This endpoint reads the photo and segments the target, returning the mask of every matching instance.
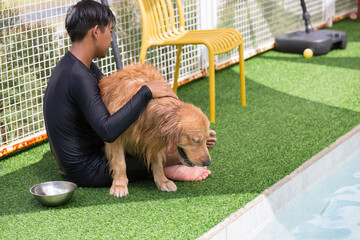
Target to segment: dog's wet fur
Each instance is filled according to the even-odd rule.
[[[209,133],[209,120],[200,109],[193,105],[171,97],[164,97],[150,100],[146,108],[136,121],[112,143],[105,143],[105,151],[112,172],[113,182],[109,193],[117,197],[122,197],[128,195],[128,180],[126,175],[125,152],[144,160],[148,168],[152,171],[155,183],[160,190],[169,192],[177,190],[177,186],[165,176],[163,169],[166,162],[166,152],[175,152],[182,163],[189,166],[208,166],[210,163],[210,157],[206,143]],[[117,111],[144,85],[150,81],[157,80],[165,81],[161,73],[153,66],[149,64],[131,64],[107,77],[105,77],[100,81],[99,86],[102,99],[111,114]]]

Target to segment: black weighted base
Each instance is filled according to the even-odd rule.
[[[298,31],[286,34],[280,36],[275,38],[275,50],[283,52],[296,53],[302,54],[305,49],[310,48],[313,52],[314,55],[319,55],[326,54],[333,49],[345,49],[347,42],[347,36],[345,32],[332,30],[319,30],[310,32],[302,31]]]

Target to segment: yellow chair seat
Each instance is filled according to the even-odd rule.
[[[149,39],[149,46],[177,45],[196,44],[203,44],[210,48],[214,50],[215,55],[227,52],[238,46],[242,44],[241,39],[239,32],[234,29],[221,29],[219,30],[185,30],[171,35],[167,33],[155,36]]]
[[[177,45],[177,57],[175,69],[173,91],[177,93],[178,79],[181,56],[182,46],[190,44],[203,44],[209,49],[209,87],[210,109],[210,121],[215,123],[215,78],[214,55],[227,52],[239,46],[240,80],[241,100],[241,105],[246,106],[245,87],[245,76],[243,50],[243,38],[238,30],[230,28],[225,29],[203,30],[185,30],[185,25],[183,8],[181,0],[176,0],[178,9],[179,19],[179,27],[175,26],[175,17],[172,0],[137,0],[139,5],[142,18],[142,42],[140,56],[140,63],[145,61],[147,49],[152,46]]]

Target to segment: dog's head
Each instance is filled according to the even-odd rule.
[[[171,144],[174,151],[178,152],[182,164],[189,166],[207,166],[211,164],[211,160],[206,143],[207,139],[209,136],[209,126],[210,124],[208,119],[200,109],[191,104],[185,103],[179,110],[177,113],[179,119],[178,126],[177,125],[179,132],[175,142]]]

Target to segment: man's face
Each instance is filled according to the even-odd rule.
[[[99,27],[99,36],[96,43],[96,57],[101,58],[107,57],[106,56],[108,51],[112,41],[113,41],[111,34],[111,33],[113,30],[112,24],[109,24],[109,25],[105,27],[104,31],[101,31]]]

